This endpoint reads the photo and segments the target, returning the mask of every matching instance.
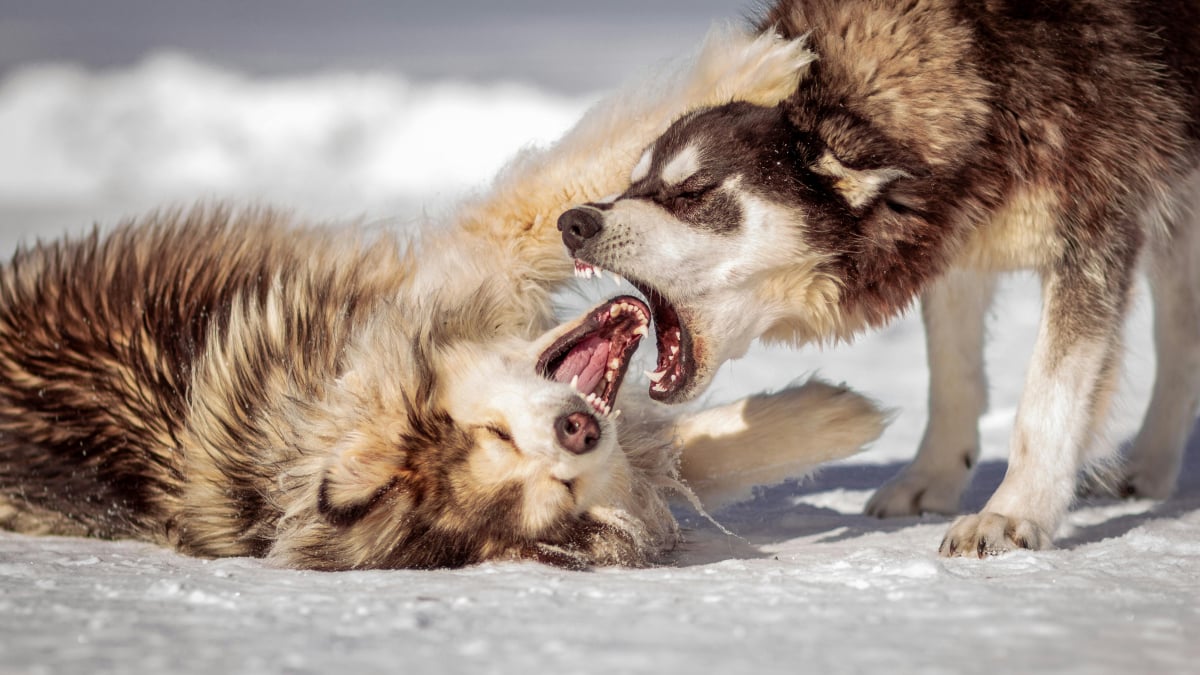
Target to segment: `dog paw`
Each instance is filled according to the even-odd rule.
[[[764,106],[773,106],[787,98],[794,92],[815,56],[804,39],[787,40],[772,34],[749,34],[738,31],[728,31],[711,34],[701,54],[701,78],[710,80],[707,88],[713,98],[707,105],[719,105],[735,100],[741,100]]]
[[[1143,467],[1135,464],[1128,467],[1124,479],[1118,482],[1115,491],[1115,496],[1128,499],[1141,498],[1161,500],[1166,499],[1171,495],[1177,482],[1178,470],[1165,469],[1160,466]]]
[[[939,554],[946,557],[959,557],[975,556],[981,558],[992,556],[1018,549],[1043,550],[1050,548],[1052,544],[1050,536],[1039,526],[1031,521],[1009,517],[998,513],[985,512],[959,518],[953,523],[939,548]]]
[[[927,513],[950,515],[958,512],[963,486],[961,480],[955,480],[929,474],[905,470],[880,487],[869,500],[864,510],[865,514],[880,518],[915,516]]]
[[[1176,475],[1165,475],[1160,471],[1146,471],[1131,467],[1115,475],[1086,475],[1081,479],[1076,491],[1076,496],[1080,498],[1123,499],[1149,499],[1162,500],[1168,498],[1173,491],[1176,481]]]

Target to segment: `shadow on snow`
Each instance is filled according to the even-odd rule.
[[[766,558],[773,555],[762,547],[794,539],[807,539],[815,543],[847,541],[868,535],[892,533],[919,525],[940,524],[947,527],[954,517],[931,514],[914,517],[882,519],[821,505],[821,496],[835,495],[833,502],[860,501],[905,467],[905,462],[874,465],[834,465],[807,480],[758,489],[752,499],[723,509],[712,514],[716,522],[737,536],[727,535],[701,515],[683,505],[675,512],[685,532],[685,541],[675,555],[676,564],[687,566],[707,564],[722,560]],[[1192,431],[1174,496],[1142,512],[1118,515],[1097,524],[1077,527],[1071,534],[1056,541],[1058,549],[1071,549],[1122,535],[1150,521],[1165,518],[1177,518],[1200,508],[1200,419]],[[979,465],[962,501],[963,513],[979,512],[1005,475],[1007,462],[989,460]],[[1115,499],[1094,497],[1079,500],[1076,509],[1117,503]],[[853,498],[836,499],[836,494],[844,492],[864,493]],[[931,552],[939,544],[941,532],[927,544]]]

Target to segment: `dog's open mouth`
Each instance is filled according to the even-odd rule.
[[[645,373],[651,382],[649,393],[652,399],[660,401],[670,401],[681,391],[686,389],[695,374],[695,360],[691,335],[674,306],[652,287],[635,279],[626,279],[649,301],[656,334],[657,362],[655,371]],[[576,276],[588,278],[602,274],[601,268],[575,259]]]
[[[650,312],[645,303],[633,297],[621,296],[601,305],[590,312],[577,326],[555,341],[538,359],[537,370],[543,377],[559,382],[569,382],[601,416],[613,415],[613,405],[633,354],[648,331]]]

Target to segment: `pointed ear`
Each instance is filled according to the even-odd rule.
[[[386,497],[410,493],[414,486],[413,475],[403,467],[403,452],[395,447],[388,448],[356,434],[336,449],[324,469],[317,497],[317,510],[330,524],[339,527],[352,525],[364,517]]]
[[[901,178],[910,177],[910,173],[897,167],[885,167],[870,169],[854,169],[846,165],[830,150],[826,149],[811,167],[813,171],[832,179],[834,189],[840,193],[850,207],[857,211],[872,203],[884,193],[890,184]]]

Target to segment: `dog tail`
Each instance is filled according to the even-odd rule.
[[[820,464],[855,454],[880,436],[890,420],[890,415],[870,400],[844,386],[833,385],[816,378],[772,394],[762,394],[684,416],[677,424],[677,433],[682,446],[680,471],[682,479],[694,492],[706,509],[713,510],[749,497],[756,485],[770,485],[808,475]]]

